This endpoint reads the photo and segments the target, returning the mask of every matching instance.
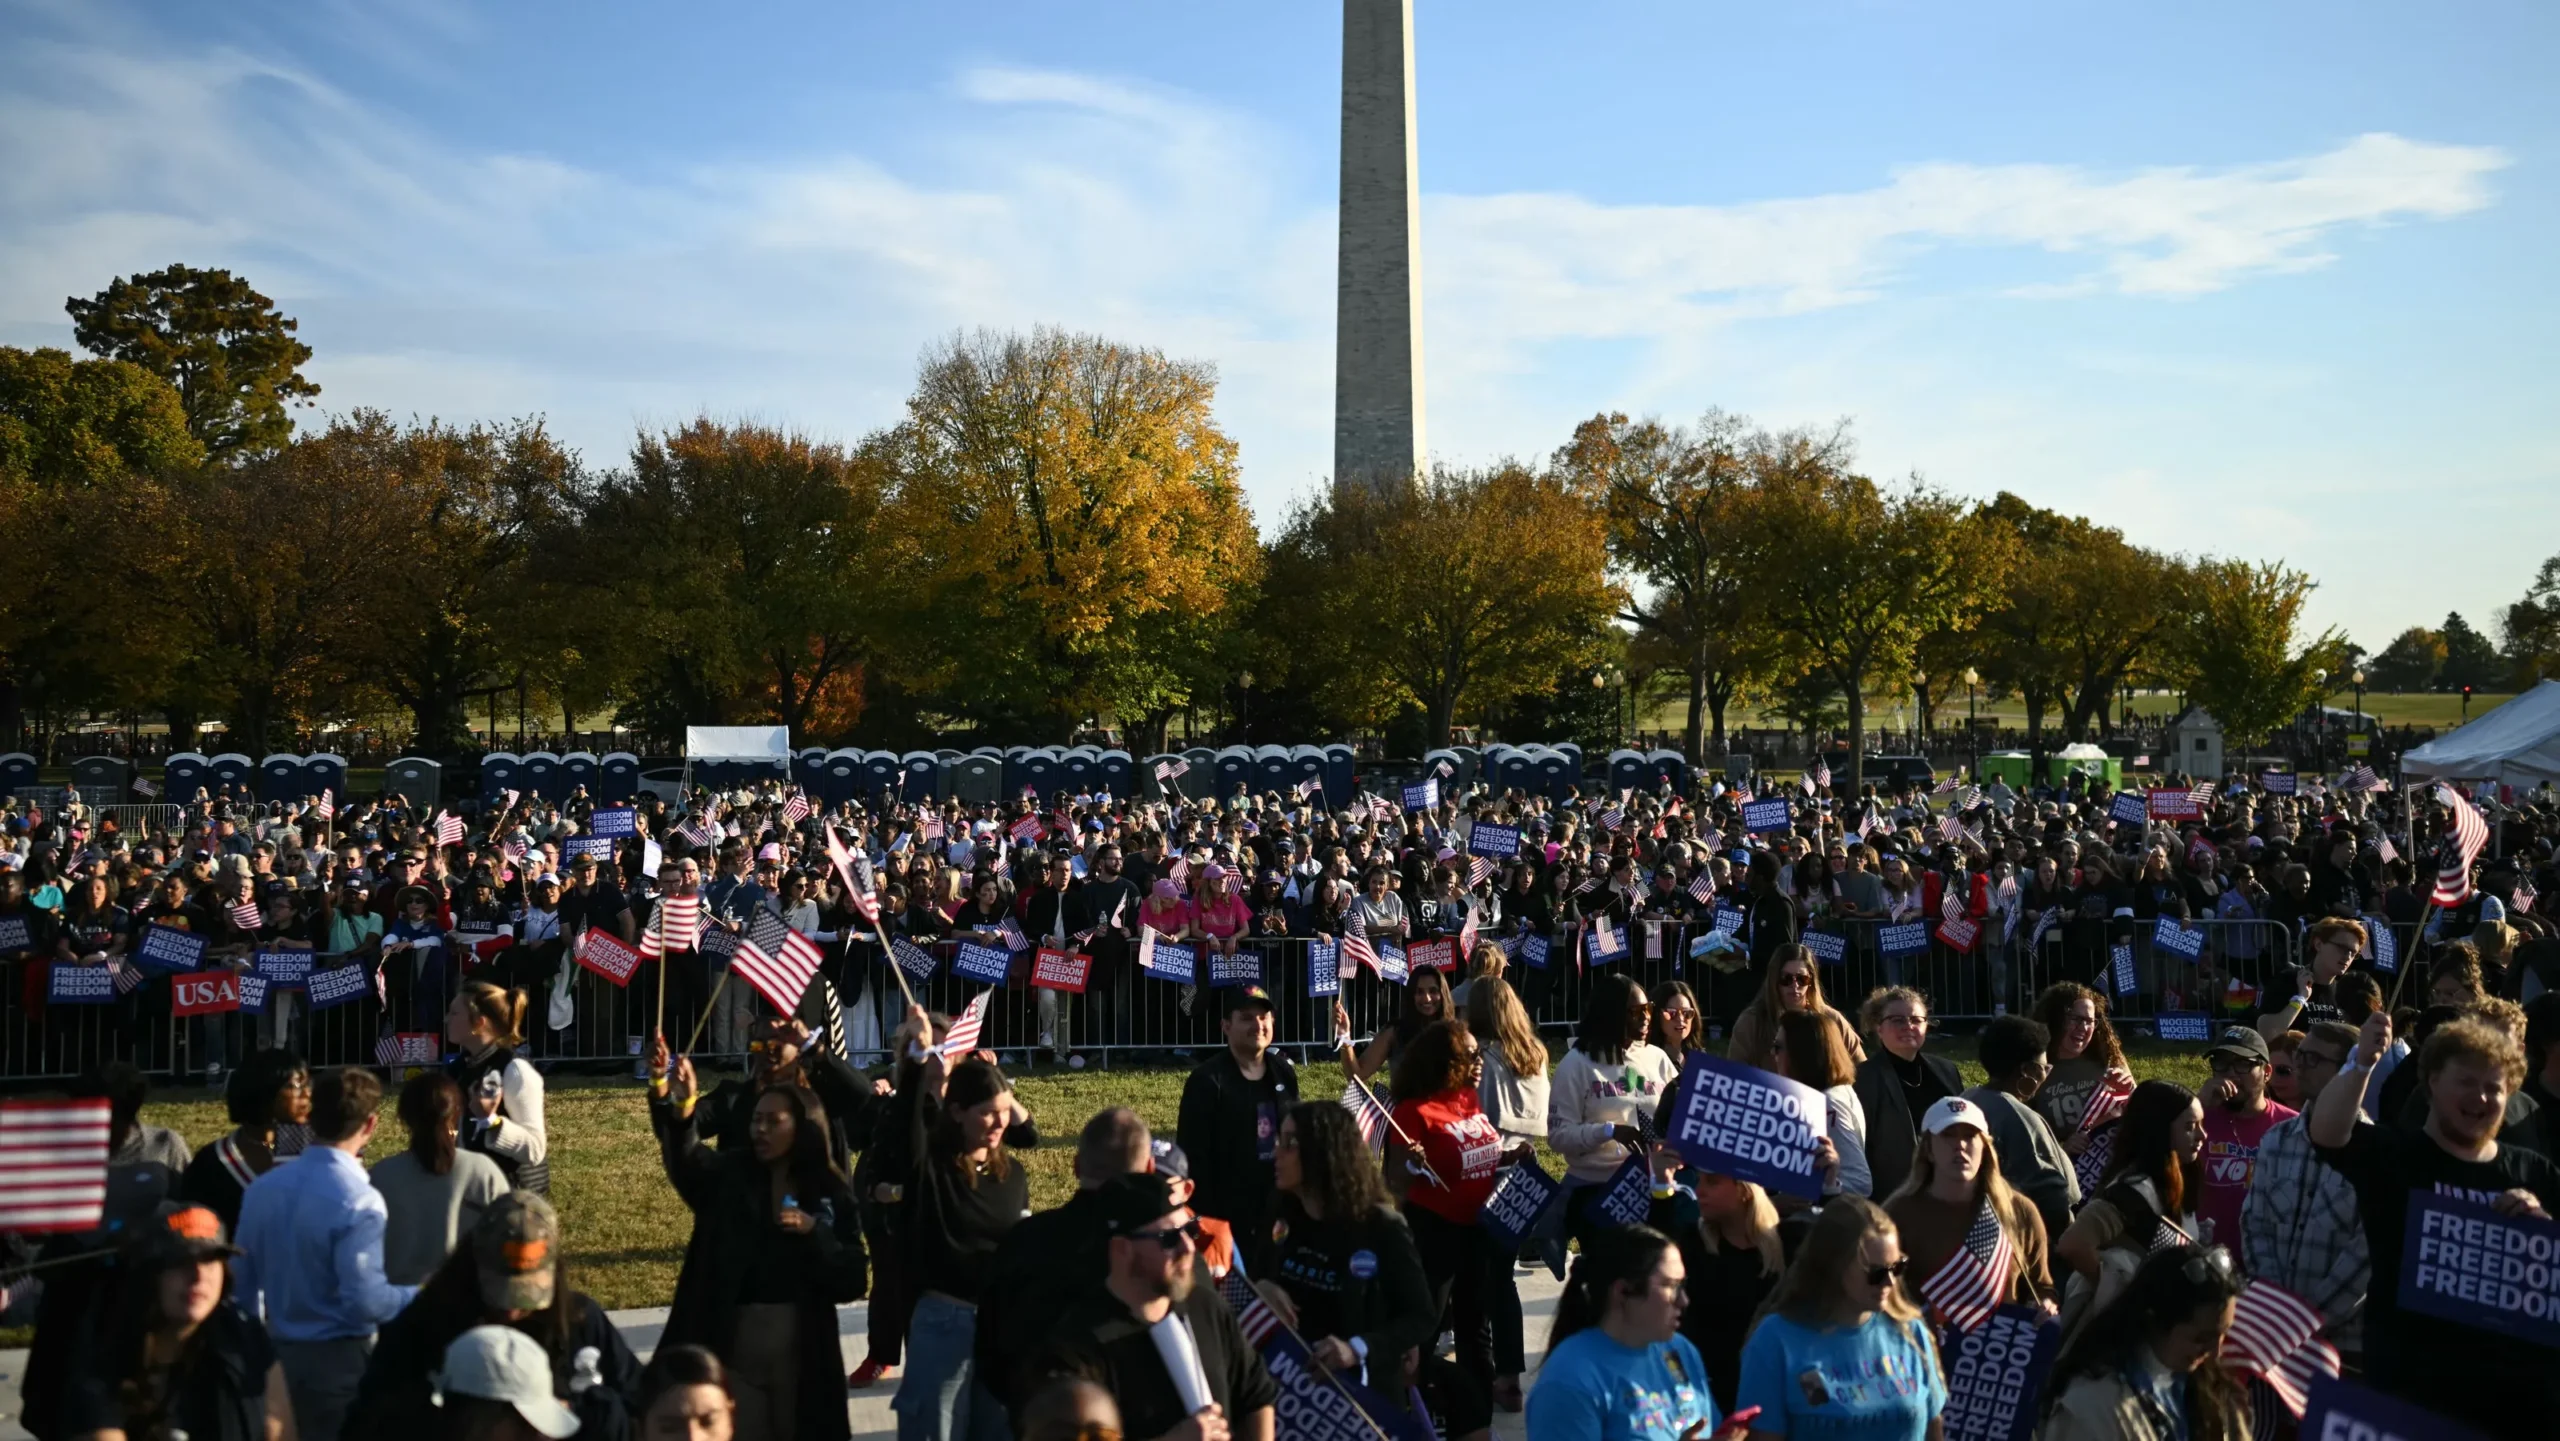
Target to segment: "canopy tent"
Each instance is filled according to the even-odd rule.
[[[716,760],[788,762],[791,757],[788,728],[781,726],[687,726],[685,756],[690,761]]]
[[[2560,681],[2546,680],[2485,715],[2403,755],[2400,766],[2404,775],[2492,782],[2520,786],[2560,781]]]

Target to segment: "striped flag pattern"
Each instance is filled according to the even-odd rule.
[[[712,847],[722,838],[721,827],[705,813],[697,812],[688,817],[678,828],[678,833],[697,847]]]
[[[1469,857],[1469,876],[1468,885],[1470,889],[1482,885],[1495,871],[1498,863],[1491,857],[1478,855]]]
[[[230,918],[239,929],[254,932],[264,925],[263,913],[255,901],[241,901],[229,907]]]
[[[794,827],[811,814],[811,804],[803,794],[796,792],[785,800],[781,812],[781,819],[784,827]]]
[[[1309,777],[1302,780],[1295,788],[1295,792],[1301,800],[1312,800],[1322,792],[1322,783],[1319,777]]]
[[[1366,931],[1365,921],[1356,902],[1345,912],[1344,929],[1340,944],[1340,960],[1345,964],[1355,962],[1366,967],[1375,975],[1380,969],[1380,958]]]
[[[2013,1246],[1987,1198],[1962,1242],[1940,1268],[1920,1284],[1923,1300],[1942,1322],[1960,1332],[1969,1332],[1982,1326],[2006,1298],[2014,1257]]]
[[[988,998],[993,994],[991,989],[979,991],[952,1023],[940,1048],[945,1057],[960,1057],[977,1048],[984,1021]]]
[[[459,816],[448,813],[440,813],[437,823],[437,842],[440,847],[463,844],[467,834],[465,824]]]
[[[2208,781],[2200,781],[2190,789],[2189,794],[2194,804],[2200,808],[2210,806],[2219,788],[2215,783]]]
[[[103,1220],[111,1126],[110,1103],[104,1097],[62,1101],[27,1101],[0,1103],[0,1231],[73,1232],[93,1229]]]
[[[2451,813],[2451,828],[2439,845],[2437,878],[2430,903],[2440,907],[2458,906],[2472,895],[2471,868],[2488,840],[2487,827],[2478,810],[2441,782],[2435,789],[2435,800]]]
[[[1013,915],[1007,914],[1001,918],[995,928],[1009,950],[1016,952],[1030,949],[1030,944]]]
[[[2120,1118],[2136,1086],[2135,1077],[2121,1068],[2111,1068],[2103,1076],[2099,1084],[2091,1094],[2078,1128],[2084,1136]]]
[[[1715,894],[1712,870],[1702,864],[1687,889],[1689,894],[1701,905],[1709,903]]]
[[[118,961],[112,980],[119,995],[128,995],[139,989],[145,978],[142,972],[135,968]]]
[[[2237,1299],[2232,1326],[2222,1342],[2221,1357],[2235,1374],[2259,1376],[2297,1418],[2307,1408],[2308,1390],[2315,1376],[2337,1377],[2341,1370],[2341,1355],[2334,1346],[2316,1335],[2323,1321],[2318,1311],[2293,1293],[2263,1280],[2252,1280]]]
[[[311,809],[310,814],[319,819],[326,821],[333,819],[335,812],[333,790],[325,787],[323,792]]]
[[[1814,788],[1827,788],[1832,785],[1832,774],[1825,760],[1817,759],[1807,778]]]
[[[1624,822],[1624,812],[1614,804],[1603,808],[1596,817],[1599,824],[1605,829],[1613,832],[1621,828]]]
[[[825,828],[825,843],[828,856],[846,890],[850,901],[866,920],[876,924],[879,919],[879,901],[869,882],[870,875],[867,863],[857,870],[855,857],[830,825]]]
[[[743,978],[786,1016],[796,1013],[823,956],[816,944],[769,911],[761,914],[748,934],[742,938],[730,964],[732,972]]]
[[[701,902],[699,896],[665,896],[660,898],[658,910],[642,937],[640,952],[643,957],[653,957],[690,950],[698,944]]]
[[[1352,1114],[1366,1143],[1373,1152],[1382,1150],[1391,1122],[1389,1114],[1373,1092],[1355,1076],[1346,1074],[1346,1082],[1340,1104]]]
[[[1239,1328],[1250,1345],[1259,1350],[1270,1337],[1284,1327],[1279,1315],[1256,1293],[1241,1268],[1232,1268],[1218,1282],[1220,1294],[1236,1312]]]
[[[2358,792],[2388,788],[2369,764],[2358,764],[2347,771],[2341,779],[2339,788],[2346,791]]]

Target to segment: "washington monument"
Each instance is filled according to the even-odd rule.
[[[1386,484],[1412,477],[1425,461],[1421,339],[1412,0],[1344,0],[1334,483]]]

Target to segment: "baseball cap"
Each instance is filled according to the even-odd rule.
[[[1231,1014],[1241,1006],[1258,1004],[1267,1011],[1275,1010],[1273,1001],[1267,990],[1257,984],[1248,984],[1234,988],[1230,993],[1226,1007],[1226,1013]]]
[[[1924,1134],[1935,1135],[1957,1126],[1971,1126],[1987,1137],[1989,1133],[1988,1120],[1980,1106],[1962,1096],[1948,1096],[1935,1102],[1925,1114],[1921,1128]]]
[[[1105,1234],[1112,1236],[1125,1236],[1146,1228],[1179,1209],[1172,1197],[1171,1177],[1153,1171],[1112,1177],[1093,1193]]]
[[[131,1242],[140,1258],[155,1263],[191,1262],[227,1258],[237,1254],[218,1215],[205,1206],[164,1201],[155,1207],[149,1220],[137,1226]]]
[[[441,1407],[449,1396],[472,1397],[505,1402],[542,1435],[562,1441],[578,1432],[581,1421],[553,1395],[553,1366],[541,1343],[513,1327],[489,1325],[470,1328],[449,1345],[434,1380],[436,1402]]]
[[[494,1308],[541,1311],[552,1304],[556,1276],[555,1255],[558,1238],[557,1214],[545,1197],[519,1190],[500,1197],[484,1211],[472,1234],[484,1303]]]
[[[2255,1028],[2241,1025],[2226,1026],[2216,1041],[2204,1053],[2209,1058],[2218,1054],[2239,1054],[2257,1063],[2268,1063],[2272,1057],[2266,1040]]]
[[[1149,1142],[1154,1174],[1189,1181],[1187,1155],[1178,1144],[1170,1140],[1158,1138]]]

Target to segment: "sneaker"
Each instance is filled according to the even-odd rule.
[[[1069,1055],[1067,1061],[1068,1069],[1076,1071],[1080,1071],[1086,1068],[1087,1062],[1085,1056],[1080,1053]]]
[[[867,1389],[876,1384],[894,1370],[893,1366],[884,1363],[877,1358],[867,1356],[864,1362],[847,1377],[846,1384],[849,1390],[860,1390]]]
[[[1057,1051],[1054,1033],[1044,1031],[1037,1038],[1036,1048],[1040,1050]]]

